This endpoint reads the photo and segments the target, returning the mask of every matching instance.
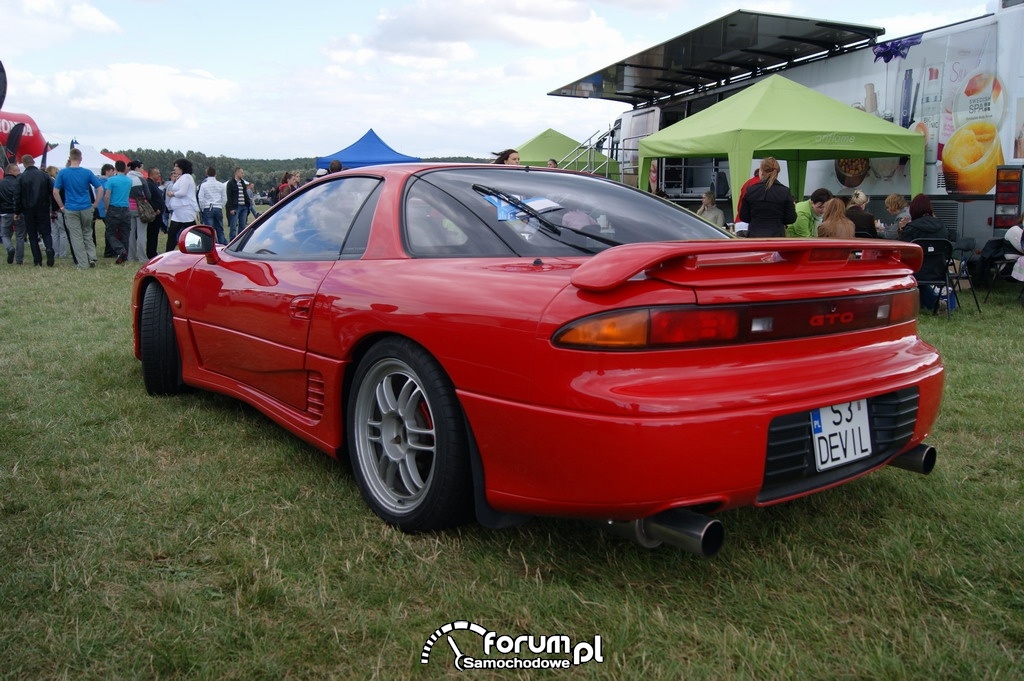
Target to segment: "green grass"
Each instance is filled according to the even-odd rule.
[[[566,634],[575,642],[602,636],[605,662],[577,667],[572,678],[723,679],[1015,679],[1024,676],[1024,423],[1020,403],[1024,377],[1021,347],[1024,307],[1016,302],[1017,285],[996,289],[979,315],[969,302],[951,318],[922,318],[922,334],[942,351],[948,370],[943,412],[930,441],[939,449],[939,465],[929,477],[889,468],[832,491],[781,506],[723,512],[727,545],[716,559],[702,559],[669,548],[649,552],[579,522],[541,519],[503,532],[476,527],[409,537],[383,524],[363,506],[347,466],[318,453],[240,402],[205,392],[160,399],[147,396],[131,350],[129,290],[134,268],[102,260],[97,269],[79,273],[63,260],[54,269],[0,266],[0,675],[12,679],[190,678],[206,679],[390,679],[455,677],[450,647],[440,640],[427,667],[418,662],[426,637],[445,623],[467,618],[501,634]],[[529,678],[529,671],[474,672],[475,678]],[[455,636],[467,654],[483,652],[475,634]]]

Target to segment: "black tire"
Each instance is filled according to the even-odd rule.
[[[406,339],[394,338],[378,342],[363,358],[356,369],[347,407],[348,429],[348,448],[354,474],[364,500],[379,517],[407,532],[431,531],[466,523],[472,516],[473,498],[467,434],[464,415],[450,380],[435,359],[420,346]]]
[[[173,316],[167,296],[158,284],[149,284],[143,295],[139,326],[142,368],[145,387],[149,395],[168,395],[184,392],[184,385],[181,379],[181,361],[173,325]]]

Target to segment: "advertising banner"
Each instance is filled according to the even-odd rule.
[[[878,44],[872,48],[786,71],[786,76],[836,99],[920,133],[926,138],[925,194],[988,194],[994,189],[997,166],[1024,157],[1024,138],[1014,132],[1022,130],[1022,108],[1006,91],[1007,76],[999,72],[999,42],[996,22],[985,25],[932,35],[924,34]],[[813,162],[808,165],[806,192],[821,187],[838,190],[859,188],[869,194],[907,193],[909,188],[907,159],[896,157]]]

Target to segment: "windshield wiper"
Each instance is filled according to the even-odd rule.
[[[543,229],[549,233],[557,236],[561,236],[561,228],[542,216],[540,213],[517,197],[508,193],[491,187],[479,184],[474,184],[472,188],[483,195],[487,195],[492,196],[509,204],[516,208],[521,212],[526,214],[536,219]]]
[[[566,226],[558,226],[546,218],[542,214],[527,203],[515,196],[503,191],[482,184],[474,184],[472,188],[483,195],[492,196],[506,202],[522,212],[537,220],[542,230],[553,236],[560,237],[563,229],[573,233],[609,246],[620,246],[621,242],[593,233],[584,230]],[[587,252],[594,252],[590,250],[559,238],[559,242]]]

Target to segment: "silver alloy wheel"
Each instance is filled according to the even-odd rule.
[[[419,377],[408,364],[397,358],[383,358],[371,367],[357,388],[354,416],[356,458],[370,495],[387,512],[400,516],[413,512],[427,495],[432,485],[437,442],[434,426],[434,414]]]

